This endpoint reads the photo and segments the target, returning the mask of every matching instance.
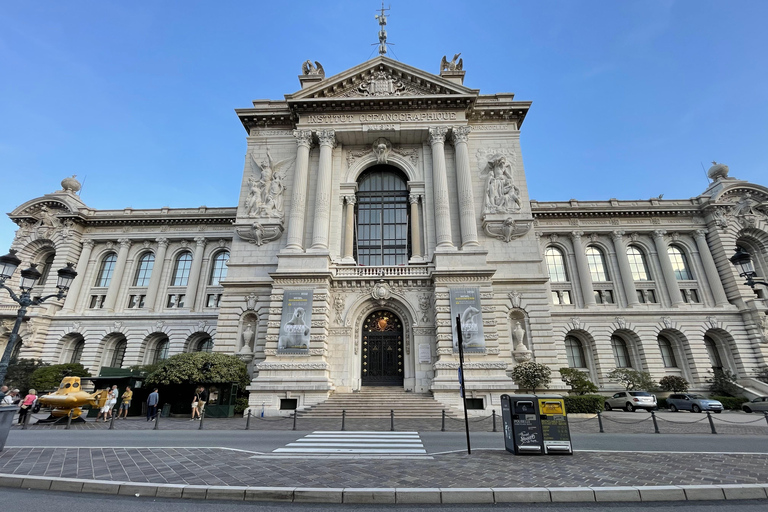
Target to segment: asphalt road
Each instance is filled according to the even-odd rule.
[[[655,502],[643,503],[585,503],[544,504],[468,505],[463,504],[449,505],[330,505],[217,501],[176,500],[149,498],[33,491],[0,488],[0,506],[4,512],[27,512],[31,510],[76,510],[80,512],[101,512],[115,510],[122,512],[145,512],[162,508],[163,512],[208,512],[215,510],[274,512],[336,512],[342,509],[370,512],[388,512],[395,508],[399,512],[417,512],[451,510],[466,512],[495,511],[533,512],[554,511],[603,512],[608,511],[627,512],[652,510],[656,512],[764,512],[766,508],[765,501],[676,502],[672,503]]]

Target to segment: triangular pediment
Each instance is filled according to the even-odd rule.
[[[477,95],[478,91],[463,86],[441,77],[404,64],[387,57],[380,56],[348,70],[325,79],[291,95],[286,95],[287,100],[305,100],[315,98],[342,99],[346,98],[431,96]]]

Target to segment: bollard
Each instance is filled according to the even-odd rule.
[[[115,429],[114,428],[115,412],[113,409],[110,421],[110,425],[108,429],[111,430]]]
[[[601,412],[599,411],[598,410],[597,415],[599,426],[599,433],[604,433],[604,430],[602,421]]]
[[[161,408],[158,408],[154,416],[154,425],[153,430],[159,430],[159,426],[161,414]]]
[[[394,420],[394,410],[390,410],[391,429],[389,430],[394,431],[395,431]]]
[[[707,411],[707,415],[711,429],[711,433],[713,434],[717,434],[713,420],[709,411]]]
[[[345,419],[346,411],[344,410],[342,410],[342,416],[341,431],[345,431]]]
[[[250,408],[247,413],[247,416],[245,430],[249,430],[250,429],[250,425],[251,413]]]
[[[764,412],[765,417],[766,421],[767,424],[768,422],[768,412]]]
[[[441,431],[444,432],[445,430],[445,423],[446,415],[445,410],[442,410],[442,422]]]
[[[493,428],[492,432],[497,432],[496,415],[495,408],[493,411],[492,409],[492,414]]]
[[[296,430],[297,410],[294,410],[293,419],[293,425],[292,430]]]
[[[70,408],[68,415],[67,423],[65,429],[65,430],[69,430],[70,428],[72,417],[72,411]]]
[[[651,411],[651,415],[653,422],[656,435],[660,433],[658,425],[656,416],[654,411]]]
[[[205,410],[201,410],[203,411],[200,411],[200,423],[198,429],[199,430],[203,430],[204,428],[204,422],[205,414]]]

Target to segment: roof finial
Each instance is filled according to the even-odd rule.
[[[391,8],[384,9],[383,4],[383,0],[380,14],[375,15],[375,19],[377,19],[380,26],[380,29],[378,34],[379,42],[379,54],[384,56],[387,52],[387,34],[385,27],[387,23],[387,15],[385,14],[385,10],[390,10]]]

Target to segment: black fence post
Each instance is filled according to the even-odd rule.
[[[441,431],[444,432],[445,430],[445,424],[446,414],[445,410],[442,410],[442,422]]]
[[[491,431],[496,432],[497,432],[496,413],[494,408],[492,411],[493,430]]]
[[[765,420],[766,418],[766,423],[768,423],[768,412],[764,412]]]
[[[711,433],[713,434],[717,434],[717,432],[711,415],[709,411],[707,411],[707,415],[711,429]]]
[[[298,411],[294,410],[293,419],[293,425],[292,430],[296,430],[297,412]]]
[[[601,412],[599,411],[598,410],[597,415],[599,426],[599,433],[604,433],[604,430],[602,421]]]
[[[204,421],[205,415],[205,411],[204,408],[201,412],[200,410],[200,421],[199,425],[198,430],[203,430],[204,428]]]
[[[345,431],[345,421],[346,411],[344,410],[342,410],[342,418],[341,431]]]
[[[112,414],[111,416],[109,430],[113,430],[114,428],[115,412],[116,411],[112,410]]]
[[[156,409],[154,417],[154,425],[153,430],[159,430],[159,426],[162,408],[158,405],[154,407],[156,407]]]
[[[250,425],[251,413],[250,409],[248,409],[247,413],[245,430],[249,430],[250,429]]]
[[[394,418],[394,410],[390,410],[390,418],[391,426],[390,430],[393,431],[395,431]]]
[[[66,425],[65,430],[69,430],[70,428],[72,417],[72,409],[70,409],[68,415],[68,417]]]
[[[658,434],[660,433],[658,425],[656,416],[654,411],[651,411],[651,416],[653,421],[655,433]]]

